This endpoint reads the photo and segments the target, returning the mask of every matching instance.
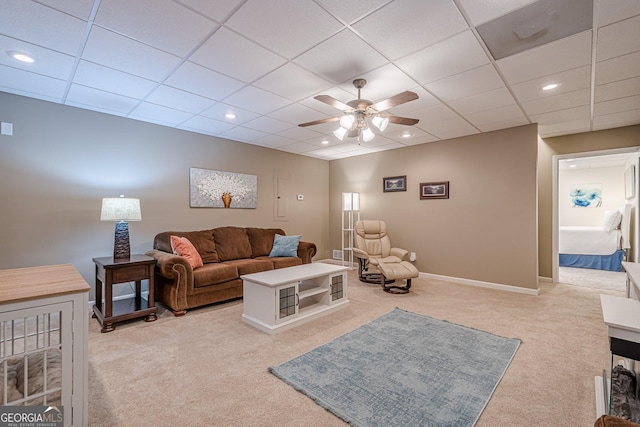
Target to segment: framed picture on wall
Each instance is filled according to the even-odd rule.
[[[383,192],[389,192],[406,191],[407,186],[406,185],[406,175],[404,176],[387,177],[383,178]]]
[[[420,183],[420,200],[429,199],[449,199],[449,181],[442,181],[438,182]]]
[[[635,197],[635,166],[630,164],[625,173],[625,199],[631,199]]]

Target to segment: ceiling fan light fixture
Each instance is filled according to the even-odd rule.
[[[343,128],[345,127],[341,127],[333,131],[334,136],[340,140],[344,140],[344,138],[347,133],[347,129]]]
[[[372,140],[375,136],[375,135],[367,126],[362,132],[362,136],[364,141],[367,142]]]
[[[344,114],[340,119],[340,126],[343,128],[347,130],[351,129],[355,121],[355,117],[351,114]]]
[[[373,118],[372,122],[381,132],[385,130],[387,127],[389,123],[389,119],[387,118],[383,118],[379,116],[377,116]]]

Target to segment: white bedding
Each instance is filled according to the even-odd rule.
[[[602,227],[590,226],[559,226],[559,253],[564,254],[606,255],[611,255],[617,250],[621,248],[621,241],[622,235],[621,230],[604,231]]]

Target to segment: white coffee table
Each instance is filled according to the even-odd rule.
[[[322,263],[312,263],[297,266],[255,273],[241,276],[243,280],[243,311],[242,320],[246,323],[270,334],[274,334],[348,306],[349,302],[347,295],[347,267]]]

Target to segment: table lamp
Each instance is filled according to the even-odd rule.
[[[122,197],[118,198],[103,198],[102,203],[101,214],[100,221],[116,221],[115,230],[114,253],[113,255],[114,261],[130,260],[130,245],[128,223],[127,221],[141,221],[141,212],[139,199],[127,198]]]

